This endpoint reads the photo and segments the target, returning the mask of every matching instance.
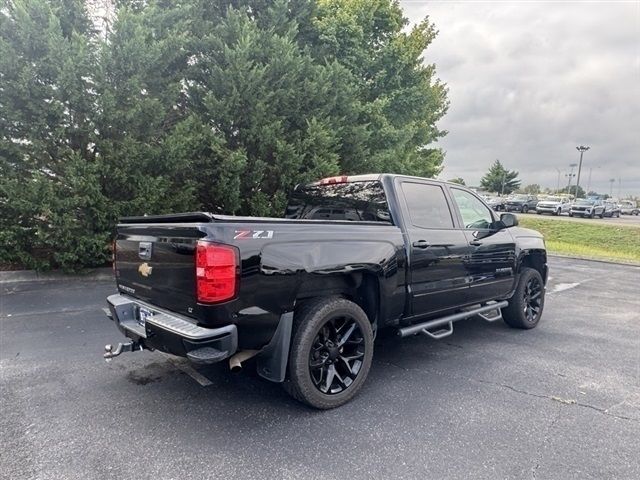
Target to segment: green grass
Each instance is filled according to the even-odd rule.
[[[539,218],[519,215],[519,226],[536,230],[544,235],[547,248],[549,252],[576,257],[609,260],[628,263],[640,263],[640,227],[630,226],[608,225],[593,223],[559,220],[546,217]]]

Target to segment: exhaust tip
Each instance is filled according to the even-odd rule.
[[[241,372],[243,368],[241,363],[258,354],[258,350],[244,350],[239,352],[238,352],[229,358],[229,365],[231,373],[237,373]]]

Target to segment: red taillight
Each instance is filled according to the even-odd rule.
[[[331,177],[325,178],[317,182],[321,185],[335,184],[342,183],[347,183],[348,181],[348,176],[338,176],[334,177]]]
[[[238,270],[239,262],[237,249],[231,246],[199,241],[196,250],[196,280],[197,300],[201,303],[216,303],[232,299],[236,296],[238,285]]]

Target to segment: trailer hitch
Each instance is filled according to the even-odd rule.
[[[112,344],[108,344],[104,346],[105,352],[103,356],[108,363],[112,358],[119,356],[122,353],[127,352],[131,352],[137,350],[143,351],[143,345],[140,343],[131,341],[131,342],[122,343],[118,343],[115,349]]]

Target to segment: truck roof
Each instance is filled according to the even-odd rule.
[[[383,173],[374,173],[370,174],[346,175],[327,177],[311,183],[307,185],[319,185],[337,183],[344,183],[364,181],[375,181],[380,180],[384,177],[394,178],[397,177],[420,180],[427,180],[444,184],[450,184],[464,187],[464,186],[441,180],[430,178],[399,174]]]

